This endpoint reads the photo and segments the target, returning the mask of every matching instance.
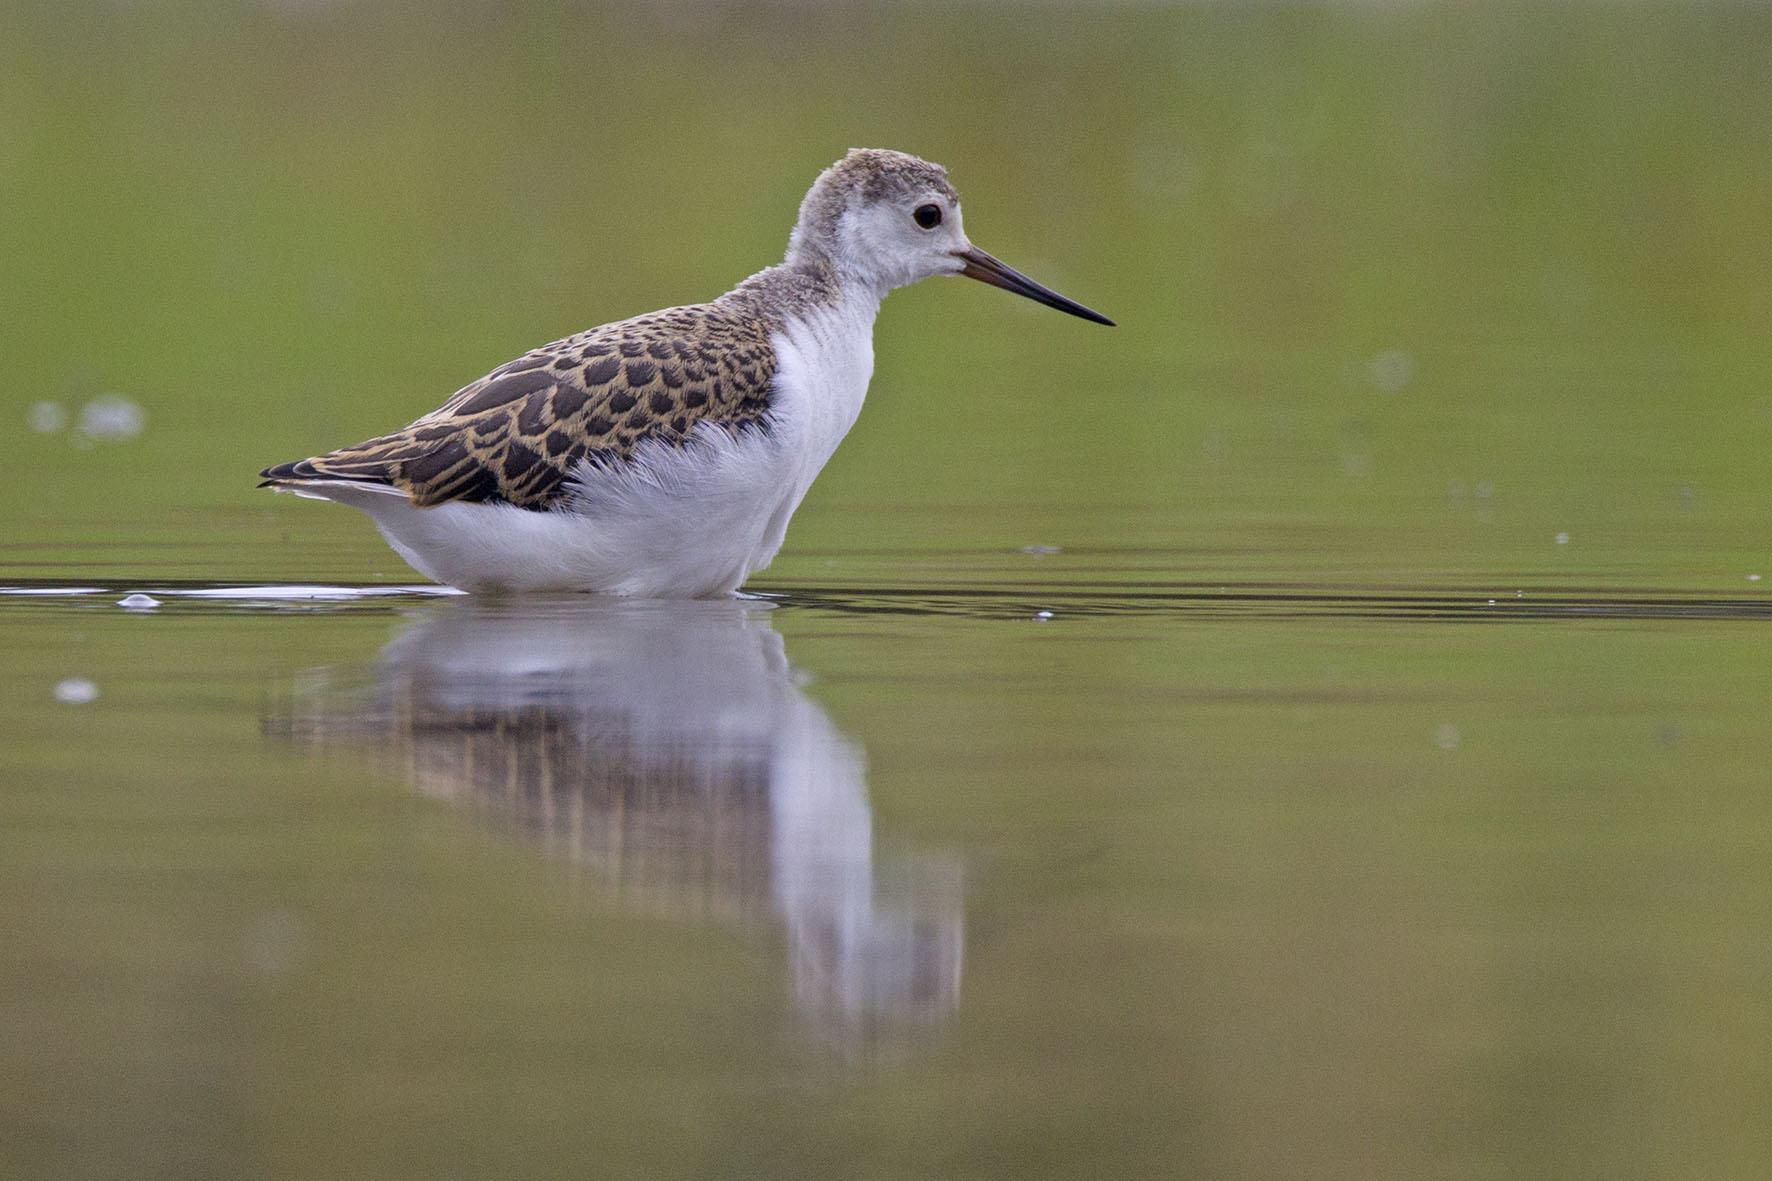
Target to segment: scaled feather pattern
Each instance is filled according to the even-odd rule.
[[[422,508],[452,501],[506,503],[526,509],[551,509],[570,496],[569,476],[580,461],[604,467],[629,460],[643,442],[684,446],[694,425],[705,422],[733,432],[763,428],[776,361],[769,337],[773,323],[715,303],[672,308],[602,326],[536,348],[461,389],[444,404],[401,430],[310,458],[271,467],[261,473],[267,483],[310,480],[351,482],[397,489]]]

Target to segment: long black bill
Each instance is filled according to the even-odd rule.
[[[1063,296],[1035,281],[980,249],[972,248],[956,253],[965,263],[960,273],[966,276],[1029,298],[1035,301],[1067,313],[1103,325],[1114,326],[1114,321],[1095,311]]]

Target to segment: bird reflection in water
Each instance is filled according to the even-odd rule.
[[[885,1051],[942,1022],[958,1006],[964,935],[961,866],[943,856],[877,858],[862,753],[799,688],[766,604],[756,602],[496,601],[457,599],[430,607],[384,648],[367,695],[320,680],[299,691],[286,716],[289,732],[322,746],[374,744],[405,760],[417,788],[581,864],[622,901],[675,915],[708,915],[747,923],[767,918],[784,928],[796,1005],[819,1032],[856,1051]]]

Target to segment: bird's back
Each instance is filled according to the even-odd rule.
[[[340,483],[400,494],[422,508],[450,502],[499,502],[527,509],[552,509],[569,493],[568,477],[582,461],[599,468],[628,463],[641,443],[683,446],[699,422],[736,432],[762,427],[776,366],[770,323],[723,299],[712,303],[671,308],[594,328],[534,349],[459,390],[441,406],[397,431],[316,456],[267,468],[261,475],[268,486],[311,486]]]

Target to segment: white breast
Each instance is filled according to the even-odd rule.
[[[767,430],[735,434],[706,423],[696,426],[686,447],[645,442],[621,468],[605,470],[583,465],[574,474],[575,490],[566,510],[536,513],[501,504],[453,503],[419,510],[402,497],[365,495],[348,500],[373,516],[386,539],[410,564],[431,578],[463,589],[582,590],[628,595],[689,597],[730,594],[779,552],[792,514],[860,412],[873,367],[872,328],[879,301],[863,297],[796,316],[771,339],[777,361]]]

